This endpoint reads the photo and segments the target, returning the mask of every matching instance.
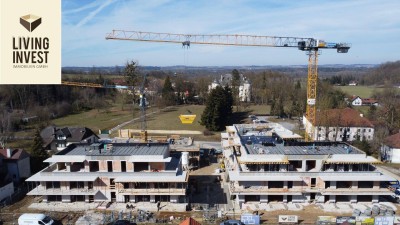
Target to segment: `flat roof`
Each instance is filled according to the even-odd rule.
[[[70,144],[67,148],[56,154],[57,155],[66,155],[71,156],[75,155],[94,156],[120,156],[143,155],[164,155],[168,151],[169,147],[169,143],[123,143],[101,144],[95,143],[93,144]]]
[[[287,145],[283,143],[279,144],[280,143],[272,144],[276,146],[266,146],[261,143],[253,143],[247,142],[245,144],[248,154],[259,154],[282,155],[323,155],[346,154],[365,154],[365,153],[351,146],[344,143],[339,143],[335,144],[331,143],[326,143],[326,145],[318,146],[311,143],[307,145],[301,146],[304,144],[295,145],[295,143],[292,145]]]

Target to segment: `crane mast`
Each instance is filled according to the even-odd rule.
[[[140,138],[142,142],[147,142],[147,130],[146,111],[146,105],[145,90],[144,86],[145,86],[147,74],[144,74],[142,83],[140,89],[140,96],[139,105],[141,113],[140,117],[141,119],[141,127]]]
[[[347,53],[350,48],[350,44],[346,43],[332,43],[312,38],[290,37],[268,36],[247,35],[233,34],[213,34],[209,35],[199,34],[182,34],[166,33],[150,32],[136,31],[114,30],[105,36],[107,40],[124,40],[133,41],[156,42],[177,43],[182,44],[182,47],[190,47],[190,44],[221,45],[230,46],[242,46],[265,47],[295,47],[302,51],[306,51],[307,55],[309,56],[308,61],[307,94],[306,117],[310,124],[315,126],[316,114],[317,83],[318,79],[318,53],[320,49],[336,49],[338,53]],[[313,141],[314,129],[306,124],[306,128],[305,141]]]

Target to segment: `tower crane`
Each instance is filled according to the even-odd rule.
[[[182,47],[188,47],[192,44],[221,45],[230,46],[242,46],[265,47],[294,47],[306,52],[308,56],[308,67],[307,90],[306,119],[313,125],[315,125],[316,115],[316,102],[317,92],[318,70],[318,57],[320,49],[336,49],[338,53],[347,53],[350,48],[350,44],[346,43],[333,43],[313,38],[289,37],[267,36],[230,34],[220,35],[216,34],[212,35],[194,34],[181,34],[167,33],[149,32],[137,31],[113,30],[112,32],[106,35],[106,40],[122,40],[135,41],[156,42],[177,43],[182,44]],[[309,126],[306,125],[306,132],[305,137],[306,141],[312,141],[313,135],[313,129]]]

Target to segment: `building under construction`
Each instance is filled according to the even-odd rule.
[[[114,202],[130,203],[147,202],[153,202],[186,203],[186,193],[188,177],[187,171],[183,171],[181,154],[171,155],[168,143],[115,143],[111,144],[97,143],[90,144],[72,144],[46,160],[51,165],[26,180],[30,183],[30,187],[34,187],[27,195],[43,196],[43,202]]]
[[[387,183],[396,179],[382,173],[375,165],[381,162],[353,146],[339,142],[308,142],[298,141],[295,135],[287,132],[277,130],[267,126],[261,127],[257,124],[243,124],[238,125],[228,126],[226,132],[221,135],[224,149],[224,159],[230,183],[229,190],[231,197],[236,199],[235,202],[242,207],[244,203],[255,203],[259,204],[277,201],[282,202],[305,203],[309,202],[322,203],[349,202],[353,203],[360,202],[371,202],[375,203],[381,201],[382,197],[389,196],[393,194],[387,187]]]

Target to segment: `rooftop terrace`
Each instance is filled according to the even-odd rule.
[[[166,143],[116,143],[110,144],[96,143],[90,144],[92,145],[86,144],[72,144],[62,151],[55,155],[69,155],[74,156],[72,155],[91,156],[126,156],[139,155],[137,156],[144,155],[164,155],[169,149],[169,145]]]
[[[265,134],[264,132],[259,133],[263,136],[251,135],[240,136],[241,142],[246,148],[248,154],[265,154],[294,155],[318,155],[351,154],[365,154],[365,153],[356,148],[345,143],[339,142],[314,142],[290,141],[285,141],[281,139],[276,135],[270,136],[264,136]]]

